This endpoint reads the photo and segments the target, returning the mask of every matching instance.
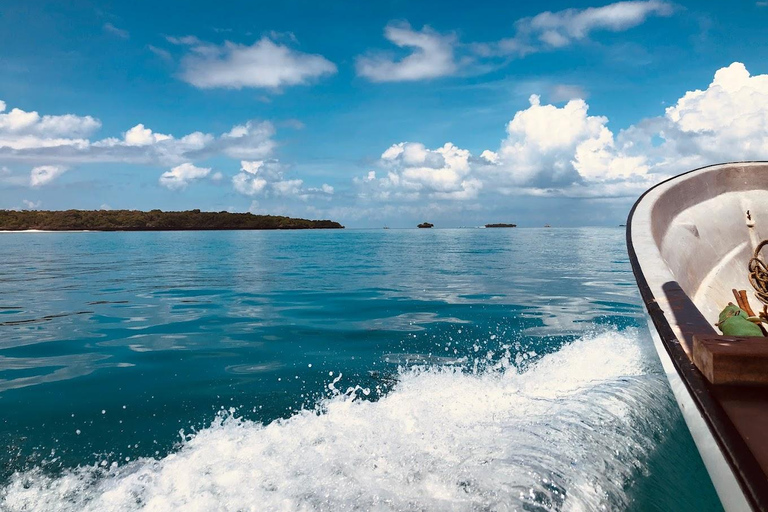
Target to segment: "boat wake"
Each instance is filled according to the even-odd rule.
[[[612,510],[628,508],[631,482],[646,471],[646,462],[662,438],[675,410],[664,380],[648,352],[648,343],[637,331],[610,331],[578,340],[520,370],[505,360],[492,368],[475,373],[458,367],[412,368],[402,370],[395,388],[376,402],[356,398],[363,392],[354,388],[322,402],[317,408],[265,425],[241,419],[232,413],[222,414],[207,428],[186,439],[175,453],[160,459],[141,459],[121,465],[81,467],[53,477],[38,469],[15,474],[0,494],[0,508],[5,510],[118,511],[141,510],[159,511],[326,510]]]

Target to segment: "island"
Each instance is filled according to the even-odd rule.
[[[153,210],[149,211],[125,210],[77,210],[55,211],[29,210],[0,210],[0,231],[23,231],[30,230],[53,231],[164,231],[200,230],[264,230],[287,229],[339,229],[345,227],[338,223],[328,220],[310,220],[280,216],[264,215],[254,215],[250,213],[206,212],[196,209],[187,211],[169,211]]]
[[[487,228],[514,228],[518,226],[515,224],[500,223],[496,223],[494,224],[485,224],[486,229]]]
[[[435,225],[434,224],[427,222],[425,222],[417,225],[418,228],[431,228]]]

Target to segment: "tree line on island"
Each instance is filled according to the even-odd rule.
[[[187,211],[170,211],[166,212],[159,210],[144,211],[130,210],[77,210],[55,211],[29,210],[20,211],[12,210],[0,210],[0,230],[12,231],[31,230],[66,231],[70,230],[117,231],[229,230],[319,229],[339,229],[345,227],[337,222],[326,220],[311,220],[269,215],[255,215],[250,213],[206,212],[196,209]]]

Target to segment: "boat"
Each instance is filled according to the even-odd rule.
[[[431,228],[435,225],[434,224],[427,222],[425,222],[417,225],[418,228],[426,229]]]
[[[748,265],[758,244],[768,237],[768,162],[734,162],[699,168],[669,179],[651,188],[640,197],[629,214],[626,233],[629,258],[643,301],[653,342],[674,395],[724,509],[728,511],[757,510],[768,511],[768,386],[753,382],[713,383],[711,374],[702,372],[703,364],[698,356],[705,340],[714,339],[723,350],[768,350],[768,338],[726,338],[714,329],[719,313],[734,297],[733,290],[748,290],[753,306],[758,304],[748,277]],[[757,369],[768,379],[767,364]]]

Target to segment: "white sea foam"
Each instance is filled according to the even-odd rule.
[[[576,341],[519,372],[509,366],[472,374],[454,368],[404,370],[394,390],[376,402],[354,399],[354,392],[326,400],[319,411],[305,411],[266,426],[223,415],[186,442],[173,454],[159,460],[143,459],[112,468],[85,467],[52,478],[37,470],[15,475],[0,495],[1,510],[123,511],[134,510],[236,511],[393,510],[610,510],[627,508],[629,483],[644,471],[644,465],[661,436],[673,408],[662,376],[650,368],[647,344],[636,332],[610,332]]]

